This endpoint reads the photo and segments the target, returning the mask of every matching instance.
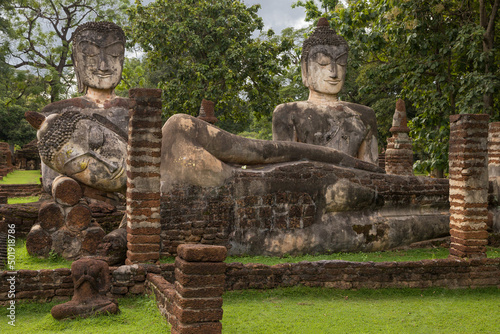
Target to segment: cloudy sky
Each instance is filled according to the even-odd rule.
[[[248,6],[256,4],[261,4],[258,14],[261,18],[262,16],[265,25],[264,30],[272,29],[279,34],[281,30],[288,27],[301,28],[308,26],[309,24],[304,21],[305,17],[305,11],[304,7],[292,8],[291,5],[298,0],[242,0]]]

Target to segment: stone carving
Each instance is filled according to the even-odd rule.
[[[357,104],[339,101],[338,94],[344,85],[347,65],[348,46],[345,40],[336,34],[334,30],[330,28],[328,22],[325,18],[321,18],[316,29],[312,35],[304,41],[301,61],[303,82],[310,92],[309,99],[305,101],[295,102],[279,105],[273,112],[273,139],[279,141],[292,141],[324,146],[333,148],[349,155],[374,164],[378,164],[377,125],[374,111],[370,108]]]
[[[73,48],[72,56],[79,90],[84,96],[53,103],[42,109],[41,113],[27,112],[26,118],[34,128],[38,129],[37,135],[40,155],[42,162],[42,178],[45,191],[54,195],[56,202],[50,205],[60,206],[62,221],[58,220],[48,227],[38,223],[27,238],[32,240],[28,249],[33,254],[46,256],[51,249],[69,259],[75,259],[81,256],[94,254],[105,233],[99,225],[91,221],[91,212],[88,206],[89,198],[108,201],[116,205],[117,193],[124,193],[126,188],[126,158],[129,99],[117,97],[113,91],[121,79],[124,58],[125,38],[123,30],[112,22],[89,22],[78,27],[72,35]],[[62,197],[53,192],[56,185],[54,180],[61,175],[69,177],[79,182],[84,192],[73,193],[77,198],[77,203],[60,203]],[[107,242],[114,244],[108,237]]]
[[[385,155],[385,169],[387,174],[406,175],[410,176],[413,175],[413,159],[412,142],[409,136],[410,130],[407,125],[407,118],[404,100],[398,99],[395,112],[393,116],[393,122],[390,131],[392,133],[392,137],[387,140],[388,143]]]
[[[106,297],[106,293],[109,289],[110,285],[110,281],[109,268],[106,262],[99,260],[89,258],[85,258],[73,262],[71,269],[74,286],[74,294],[72,300],[63,304],[56,305],[51,309],[51,313],[54,318],[58,320],[69,318],[86,317],[103,314],[117,314],[119,310],[117,302],[110,298]]]
[[[99,130],[103,126],[118,134],[126,142],[127,134],[129,99],[115,96],[114,89],[120,81],[123,67],[125,42],[125,36],[122,29],[113,23],[107,22],[89,22],[78,27],[72,36],[73,48],[72,56],[79,90],[84,96],[52,103],[43,108],[41,113],[48,117],[53,114],[61,115],[68,111],[72,112],[71,117],[71,122],[65,130],[66,134],[59,130],[57,135],[47,134],[47,140],[51,139],[52,151],[56,143],[62,143],[63,139],[68,140],[70,129],[74,130],[72,134],[74,140],[78,135],[85,136],[91,148],[78,146],[78,151],[98,151],[99,140],[106,139],[104,134]],[[43,160],[42,169],[42,177],[45,190],[50,193],[50,189],[54,178],[58,175],[54,170],[61,169],[63,166],[55,166],[53,161],[48,167]],[[97,119],[102,126],[95,128],[88,128],[85,130],[92,130],[88,134],[74,127],[78,121],[84,120],[84,115],[93,120]],[[39,143],[40,153],[44,152],[46,160],[51,157],[44,142]],[[108,191],[116,191],[118,190],[97,184],[89,186]],[[28,120],[34,127],[41,130],[40,136],[47,131]],[[61,118],[57,123],[62,124],[69,119]],[[112,161],[111,170],[115,167],[117,161]],[[121,150],[127,146],[120,145]],[[70,176],[75,178],[74,171]],[[69,117],[70,113],[67,113],[65,117]],[[89,163],[89,172],[92,168]],[[91,160],[96,158],[94,154]]]

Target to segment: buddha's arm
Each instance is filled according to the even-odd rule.
[[[273,112],[272,123],[272,133],[274,141],[297,141],[295,127],[293,123],[290,111],[285,108],[284,105],[278,105]]]

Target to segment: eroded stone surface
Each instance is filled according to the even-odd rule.
[[[51,314],[55,319],[60,320],[68,318],[85,317],[107,314],[115,314],[119,312],[118,304],[113,299],[106,297],[106,293],[109,289],[110,285],[109,266],[103,261],[86,258],[73,262],[71,269],[74,286],[74,294],[72,300],[66,303],[54,306],[51,310]]]

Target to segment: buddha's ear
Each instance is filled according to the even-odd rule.
[[[31,111],[27,111],[25,114],[25,119],[29,122],[31,126],[37,130],[39,130],[44,122],[45,122],[46,118],[43,114],[36,112]]]
[[[307,61],[306,61],[302,59],[301,62],[301,69],[302,79],[303,85],[309,88],[308,76]]]

